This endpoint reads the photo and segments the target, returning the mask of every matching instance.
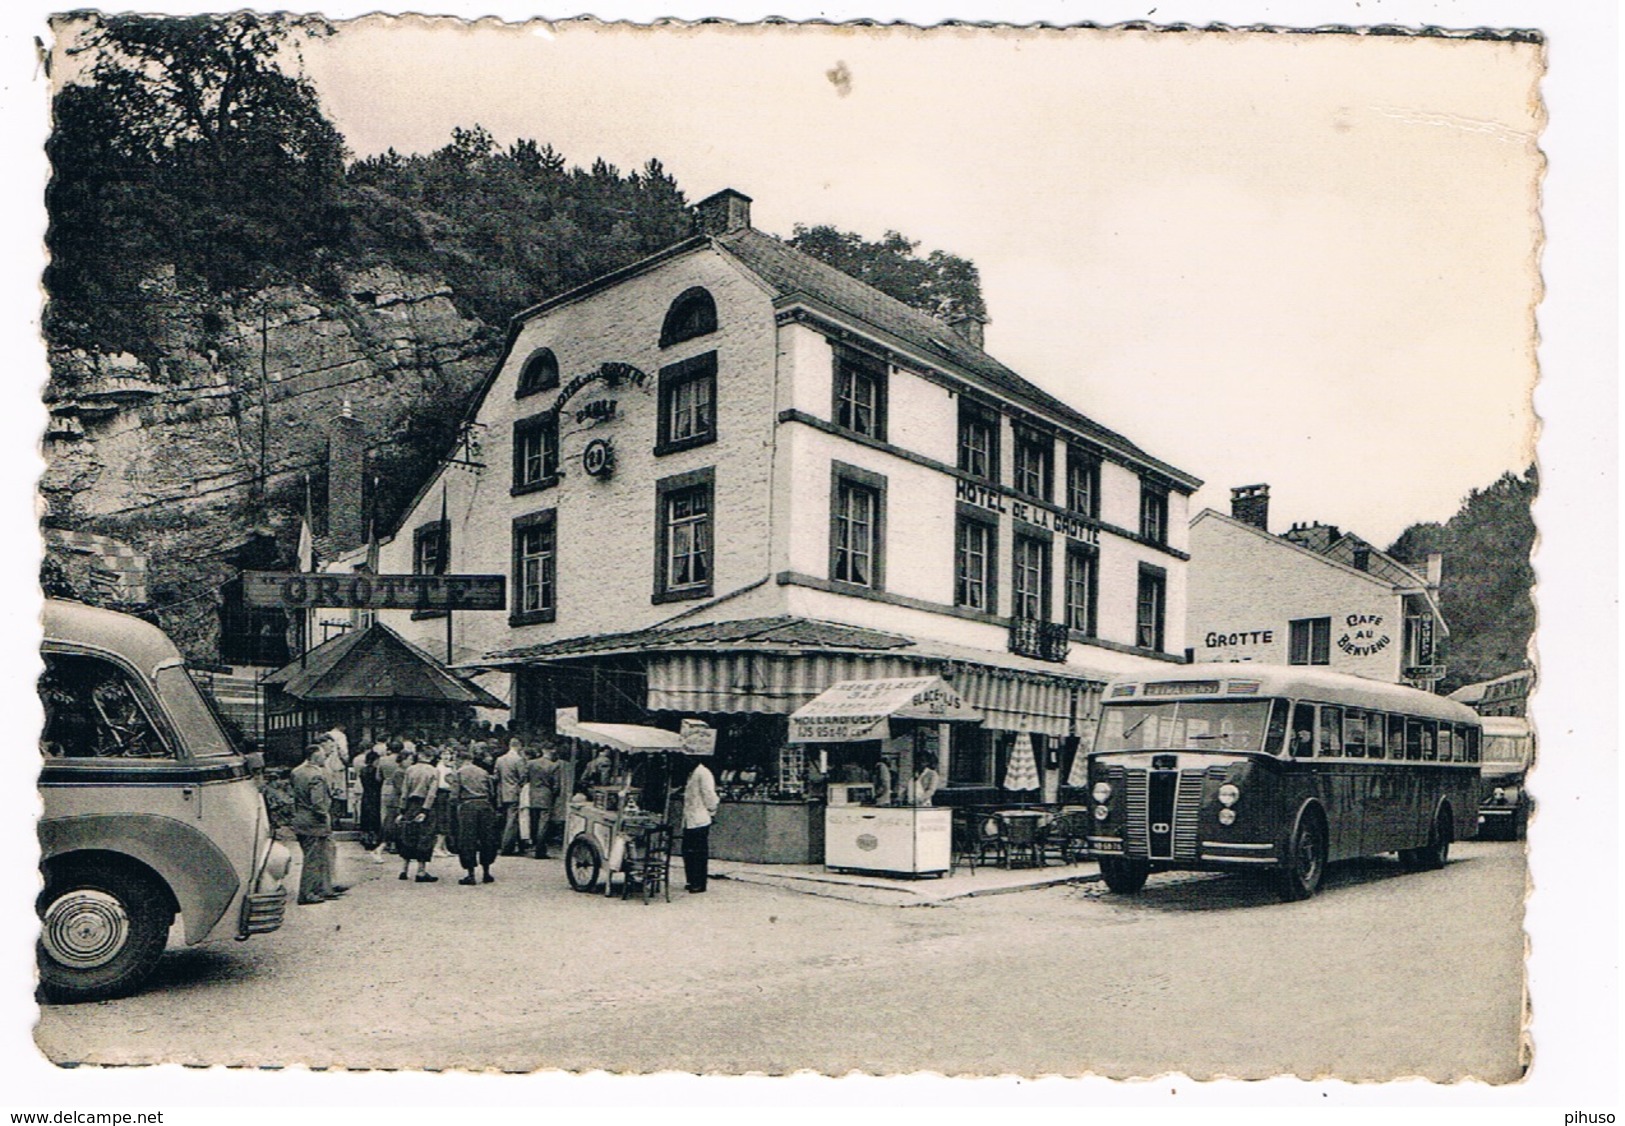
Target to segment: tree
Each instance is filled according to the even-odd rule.
[[[287,71],[299,39],[332,32],[320,18],[241,12],[227,16],[165,17],[82,15],[68,18],[75,34],[67,53],[92,60],[81,79],[65,86],[52,105],[58,122],[49,146],[54,176],[48,196],[52,266],[46,277],[57,325],[111,326],[115,337],[129,333],[117,311],[148,300],[141,288],[155,270],[173,264],[179,282],[200,282],[215,290],[258,285],[305,269],[334,238],[344,214],[336,199],[345,157],[343,138],[323,114],[314,87],[305,77]]]
[[[1440,593],[1440,609],[1449,628],[1447,689],[1513,672],[1525,666],[1536,621],[1532,593],[1535,577],[1531,557],[1536,531],[1530,507],[1539,488],[1536,468],[1532,465],[1521,476],[1508,472],[1487,488],[1471,491],[1456,514],[1448,522],[1411,525],[1393,542],[1387,553],[1415,567],[1422,567],[1431,551],[1444,555],[1444,570]]]
[[[977,269],[971,261],[937,249],[922,259],[915,255],[919,244],[896,231],[888,231],[879,242],[867,242],[857,233],[842,231],[828,225],[807,226],[797,223],[789,244],[919,310],[948,320],[961,315],[987,316]]]

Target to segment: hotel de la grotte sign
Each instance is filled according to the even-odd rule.
[[[371,609],[399,609],[433,611],[468,610],[501,610],[506,608],[506,575],[392,575],[291,573],[246,571],[242,573],[245,602],[251,606],[296,610],[318,608]]]

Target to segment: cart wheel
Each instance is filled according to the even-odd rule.
[[[579,892],[588,892],[596,887],[599,879],[602,863],[598,848],[591,840],[585,837],[577,837],[569,846],[566,855],[566,872],[571,888]]]

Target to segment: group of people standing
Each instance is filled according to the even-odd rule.
[[[439,880],[427,870],[432,859],[456,855],[465,871],[461,884],[494,883],[491,866],[498,855],[520,855],[526,819],[532,857],[545,859],[555,817],[561,767],[551,746],[529,746],[515,737],[500,755],[490,742],[453,740],[439,745],[395,738],[378,742],[355,762],[360,781],[362,842],[381,864],[386,852],[393,852],[404,861],[399,878],[408,880],[412,863],[418,864],[416,881],[427,883]]]
[[[531,857],[548,859],[548,843],[559,824],[565,770],[552,746],[511,738],[502,754],[489,740],[455,738],[436,742],[399,737],[383,738],[348,759],[348,739],[342,727],[335,727],[307,746],[304,761],[290,773],[293,804],[292,826],[303,854],[298,903],[315,904],[342,896],[349,888],[334,882],[333,828],[345,811],[347,798],[356,802],[363,847],[381,865],[392,852],[403,862],[397,879],[431,884],[440,878],[429,871],[433,859],[455,856],[466,874],[457,882],[467,887],[496,882],[491,868],[498,857],[521,855],[527,835]],[[703,893],[708,883],[708,835],[718,801],[712,774],[703,764],[695,764],[683,791],[683,850],[686,889]],[[582,770],[578,788],[610,780],[610,756],[602,751]]]

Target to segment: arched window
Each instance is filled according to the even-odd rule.
[[[519,376],[516,397],[522,397],[541,391],[557,387],[559,383],[559,366],[556,358],[550,349],[543,348],[535,351],[526,359]]]
[[[714,332],[717,328],[717,315],[714,300],[704,288],[694,287],[680,294],[670,307],[663,323],[659,344],[662,348]]]

